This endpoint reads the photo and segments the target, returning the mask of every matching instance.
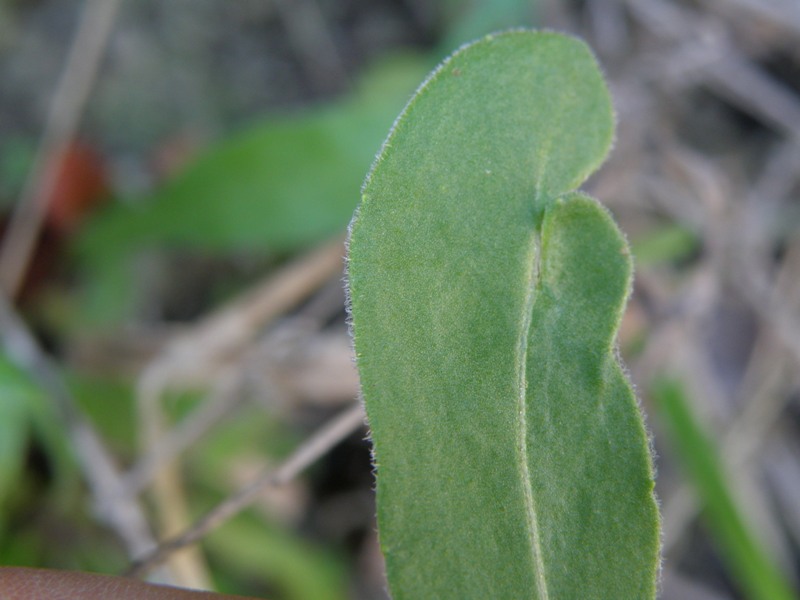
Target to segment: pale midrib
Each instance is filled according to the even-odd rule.
[[[523,310],[522,329],[519,342],[517,361],[519,377],[518,399],[519,425],[517,432],[517,450],[519,454],[518,463],[524,499],[531,558],[538,593],[537,597],[541,600],[549,600],[549,595],[539,533],[539,525],[528,463],[527,420],[526,394],[527,388],[527,359],[529,332],[535,295],[535,285],[537,274],[537,235],[533,231],[528,252],[529,268],[529,278]]]

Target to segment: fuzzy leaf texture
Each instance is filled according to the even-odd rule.
[[[351,225],[348,274],[354,343],[377,465],[378,525],[394,600],[444,599],[637,600],[654,598],[658,568],[659,524],[648,439],[636,399],[615,355],[614,341],[630,286],[632,269],[628,245],[607,211],[593,199],[574,190],[601,164],[613,141],[614,119],[609,93],[590,50],[578,40],[551,32],[516,31],[489,36],[456,52],[427,79],[398,119],[364,186],[362,202]]]

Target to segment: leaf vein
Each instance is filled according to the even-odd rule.
[[[518,379],[518,402],[519,424],[517,436],[518,465],[525,505],[525,512],[532,564],[538,595],[542,600],[549,600],[549,594],[539,530],[536,502],[534,498],[528,461],[527,420],[527,360],[529,333],[535,296],[536,281],[538,276],[538,242],[536,232],[532,231],[530,244],[527,257],[529,266],[526,296],[523,308],[522,320],[517,359]]]

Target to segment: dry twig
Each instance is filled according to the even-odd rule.
[[[139,379],[137,401],[140,418],[141,444],[144,452],[162,445],[166,428],[160,404],[163,392],[178,383],[209,381],[218,376],[232,360],[241,358],[242,352],[268,322],[292,308],[343,268],[344,245],[342,239],[337,239],[292,262],[243,297],[231,303],[168,343],[164,351],[149,364]],[[174,460],[168,463],[151,463],[146,472],[139,471],[136,489],[144,485],[142,473],[154,478],[153,497],[155,508],[165,536],[186,527],[189,522],[189,513],[184,497],[178,463]],[[204,588],[202,560],[197,551],[173,557],[172,563],[179,573],[179,584]]]
[[[85,478],[89,485],[98,517],[110,526],[123,541],[130,556],[138,556],[154,547],[155,543],[143,511],[134,497],[124,493],[124,483],[110,454],[88,421],[81,413],[67,387],[58,373],[57,368],[40,348],[22,320],[15,312],[7,298],[0,294],[0,332],[6,351],[13,361],[30,374],[51,396],[65,423],[78,457]]]
[[[173,552],[192,544],[254,502],[265,488],[283,485],[292,480],[315,461],[320,458],[364,423],[363,407],[357,403],[326,424],[289,456],[277,469],[268,471],[253,482],[229,497],[181,534],[160,544],[156,549],[135,563],[128,571],[128,576],[141,576],[162,562]]]
[[[12,302],[19,290],[30,260],[47,208],[46,203],[51,194],[57,174],[58,164],[68,144],[75,136],[82,111],[96,75],[121,0],[86,0],[65,66],[54,95],[43,134],[31,169],[11,218],[0,248],[0,287]]]

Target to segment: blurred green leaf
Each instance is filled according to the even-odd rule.
[[[731,492],[723,466],[712,441],[693,415],[689,400],[681,384],[677,381],[662,379],[653,387],[653,395],[662,418],[666,424],[682,464],[704,507],[704,513],[720,551],[727,563],[729,573],[733,579],[737,580],[750,599],[757,600],[790,600],[796,597],[788,583],[748,528],[747,520],[743,515]]]
[[[271,594],[270,598],[285,598],[289,600],[343,600],[346,596],[346,581],[342,563],[334,554],[303,539],[289,528],[246,513],[211,535],[206,545],[220,568],[216,570],[220,576],[264,582],[269,588],[276,588],[281,594]],[[262,407],[249,405],[228,416],[223,426],[217,427],[207,436],[186,452],[195,497],[229,494],[234,481],[231,475],[233,465],[274,464],[296,447],[298,436]],[[230,592],[254,593],[250,590],[226,589]]]
[[[686,227],[678,225],[664,227],[648,233],[633,241],[631,245],[637,264],[642,265],[652,265],[660,263],[678,261],[686,258],[696,251],[700,243],[697,235]]]
[[[137,417],[134,405],[134,392],[132,383],[127,380],[75,374],[69,375],[69,385],[82,410],[91,421],[100,435],[117,456],[132,456],[136,451],[136,437]]]
[[[243,458],[248,459],[255,454],[262,459],[277,461],[288,454],[300,440],[287,426],[261,407],[249,406],[237,412],[226,420],[223,427],[217,427],[196,447],[189,452],[188,456],[195,478],[204,482],[218,491],[226,491],[220,488],[220,484],[229,485],[228,479],[231,462]]]
[[[279,590],[281,600],[345,600],[347,596],[347,583],[344,569],[340,561],[332,554],[298,537],[245,513],[230,521],[207,537],[204,543],[215,560],[225,565],[226,569],[256,581],[262,581]]]
[[[11,136],[0,141],[0,208],[8,209],[20,193],[24,182],[33,162],[36,149],[36,140],[32,137]]]
[[[182,173],[146,200],[110,207],[82,231],[77,250],[85,271],[86,292],[81,306],[85,316],[95,321],[112,320],[135,295],[131,258],[135,251],[151,246],[176,247],[218,252],[291,252],[343,231],[357,202],[364,174],[379,149],[384,133],[428,67],[426,58],[409,54],[385,60],[367,72],[353,93],[334,103],[290,115],[271,116],[211,148]]]
[[[17,535],[8,536],[0,535],[0,564],[7,566],[17,566],[38,565],[42,565],[42,557],[45,553],[44,549],[47,544],[46,540],[36,532],[29,528],[25,528],[21,531],[15,532]]]
[[[68,511],[80,495],[80,478],[70,443],[62,421],[54,409],[50,399],[31,377],[4,355],[0,353],[0,564],[39,564],[49,547],[48,532],[44,531],[41,515],[36,521],[28,518],[33,510],[42,513]],[[44,461],[36,461],[36,469],[25,469],[34,449]]]
[[[40,401],[41,391],[22,373],[4,357],[0,355],[0,535],[4,528],[6,502],[16,486],[18,487],[27,448],[27,442],[30,434],[31,406]]]
[[[534,25],[534,17],[537,1],[527,0],[472,0],[465,2],[461,0],[451,0],[447,5],[447,10],[453,15],[449,18],[452,22],[442,42],[441,47],[449,50],[490,33],[494,31],[518,27],[530,27]]]
[[[384,132],[412,90],[424,68],[420,58],[408,57],[385,62],[366,74],[358,89],[348,97],[331,105],[279,117],[273,116],[216,145],[146,201],[112,207],[82,234],[81,248],[87,259],[104,254],[118,255],[123,251],[153,242],[222,251],[245,249],[276,251],[292,251],[333,234],[345,226],[356,203],[363,174],[380,146]]]
[[[45,451],[57,495],[68,495],[68,490],[73,490],[78,481],[78,475],[71,446],[62,421],[54,410],[49,398],[29,376],[15,365],[4,355],[0,353],[0,506],[25,474],[20,469],[32,435]]]

